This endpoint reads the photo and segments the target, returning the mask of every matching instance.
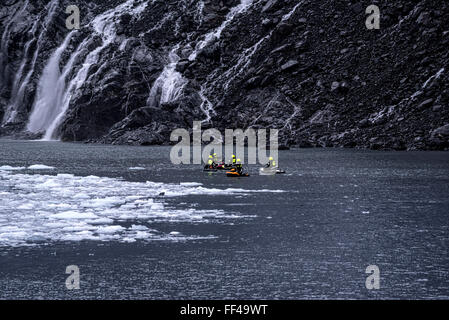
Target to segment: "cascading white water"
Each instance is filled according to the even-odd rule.
[[[196,59],[198,53],[212,41],[220,38],[223,31],[233,20],[237,15],[244,12],[250,7],[254,0],[241,0],[241,3],[237,6],[232,8],[229,12],[224,22],[217,28],[213,31],[205,35],[203,40],[197,43],[195,50],[191,54],[188,59],[192,61]]]
[[[65,87],[65,81],[61,81],[61,73],[59,67],[61,57],[70,42],[74,32],[71,32],[66,38],[62,44],[53,54],[44,69],[38,85],[37,96],[27,127],[28,131],[37,133],[47,129],[51,123],[55,116],[57,116],[57,109],[58,105],[61,101],[61,97]]]
[[[115,23],[123,13],[139,14],[148,5],[148,1],[138,0],[129,0],[117,7],[97,16],[89,25],[94,31],[71,55],[61,73],[60,68],[62,55],[67,49],[73,34],[68,35],[61,46],[56,50],[49,60],[39,81],[39,87],[28,125],[29,132],[44,132],[44,140],[49,140],[57,138],[58,129],[63,121],[72,100],[72,96],[83,86],[89,75],[89,71],[93,65],[97,64],[104,49],[114,42],[122,43],[119,48],[123,51],[127,40],[116,41]],[[175,69],[180,59],[178,52],[182,49],[179,44],[170,51],[167,64],[150,89],[148,100],[148,105],[155,105],[172,101],[180,97],[188,81]],[[191,60],[195,60],[199,52],[212,41],[221,37],[222,33],[237,16],[247,11],[255,0],[241,0],[240,4],[230,10],[222,24],[215,29],[201,37],[202,41],[198,42],[188,58]],[[206,116],[206,121],[210,120],[214,110],[213,105],[206,95],[207,89],[203,86],[199,94],[202,100],[200,108]],[[102,43],[91,52],[87,53],[87,47],[93,45],[93,39],[101,35]],[[245,51],[251,56],[258,48],[259,43]],[[198,5],[198,13],[202,14],[205,3],[201,1]],[[193,47],[188,42],[187,46]],[[245,68],[248,63],[244,63]],[[299,3],[290,14],[295,10]]]
[[[61,107],[56,110],[56,117],[51,117],[52,120],[45,133],[43,140],[51,140],[56,138],[55,134],[54,134],[56,130],[61,123],[69,106],[74,91],[80,89],[84,83],[87,77],[89,70],[91,66],[97,63],[99,56],[101,52],[109,43],[104,42],[103,45],[97,48],[93,52],[89,53],[84,62],[82,67],[71,81],[62,99],[62,104],[56,107]]]
[[[156,106],[161,103],[164,103],[176,100],[181,95],[184,88],[188,81],[182,76],[183,75],[175,70],[180,57],[176,54],[180,47],[178,43],[171,51],[169,55],[168,63],[161,74],[156,80],[151,88],[147,103],[152,106]],[[228,24],[240,13],[246,11],[253,2],[253,0],[241,0],[240,4],[232,8],[223,22],[219,27],[205,35],[203,40],[197,43],[193,52],[190,55],[188,59],[192,61],[196,59],[198,53],[209,43],[214,39],[220,38],[221,34]],[[204,93],[204,88],[199,93],[202,100],[200,108],[207,117],[205,121],[209,121],[211,118],[211,114],[213,111],[213,105],[207,98]],[[204,3],[202,0],[198,5],[198,9],[197,14],[202,14],[204,7]]]
[[[205,4],[203,0],[199,1],[197,5],[197,9],[195,15],[195,21],[197,21],[201,26],[203,19],[203,15]]]
[[[269,38],[273,32],[272,30],[268,35],[263,38],[251,47],[247,49],[240,55],[239,59],[235,65],[230,69],[223,73],[221,77],[225,79],[228,78],[228,80],[224,82],[223,86],[224,90],[228,90],[229,86],[233,80],[245,71],[249,65],[253,56],[257,51],[263,42]]]
[[[201,100],[202,98],[202,103],[200,106],[200,108],[206,116],[206,119],[202,122],[209,122],[211,119],[213,113],[215,113],[213,106],[213,105],[210,101],[205,95],[204,93],[205,89],[203,85],[199,93]]]
[[[282,17],[282,21],[288,21],[296,11],[299,6],[303,4],[304,1],[299,1],[292,9],[290,12]]]
[[[7,76],[5,73],[8,61],[8,49],[9,45],[8,45],[10,37],[11,29],[12,26],[25,11],[29,4],[29,0],[26,0],[24,4],[13,16],[11,20],[5,27],[2,37],[0,45],[0,89],[6,84],[6,80]]]
[[[94,32],[89,38],[84,40],[82,43],[72,55],[61,74],[59,67],[62,54],[66,49],[75,30],[67,36],[62,45],[58,48],[49,61],[40,80],[39,88],[31,116],[27,127],[30,132],[45,132],[43,140],[51,140],[57,138],[57,130],[64,118],[70,104],[71,99],[75,91],[80,89],[86,81],[90,68],[98,62],[101,52],[112,43],[113,43],[116,37],[116,31],[115,26],[118,17],[126,13],[133,15],[137,15],[143,12],[148,5],[148,1],[134,0],[129,0],[124,3],[99,15],[90,23],[89,27],[93,28]],[[98,35],[102,37],[102,44],[87,55],[81,67],[70,82],[66,85],[66,80],[75,65],[74,63],[91,40]]]
[[[274,31],[272,30],[271,32],[252,46],[244,51],[240,56],[236,64],[231,68],[218,77],[218,82],[223,84],[222,85],[223,90],[227,90],[232,81],[246,70],[250,64],[253,56],[264,42],[271,37]],[[189,58],[191,61],[196,59],[198,52],[202,49],[211,41],[217,38],[218,39],[225,28],[234,18],[237,14],[245,12],[252,4],[253,0],[242,0],[241,4],[230,11],[226,19],[221,26],[214,31],[206,35],[203,41],[199,42]],[[205,94],[206,89],[204,84],[201,89],[200,96],[202,100],[201,109],[207,117],[205,123],[211,119],[211,113],[215,112],[212,104]],[[289,12],[282,17],[282,21],[288,21],[296,11],[300,5],[304,4],[304,0],[297,3]]]
[[[25,44],[25,48],[22,60],[19,68],[15,76],[11,92],[11,100],[9,105],[7,106],[2,122],[1,121],[2,126],[9,123],[13,122],[16,116],[17,111],[16,108],[17,103],[19,100],[18,94],[20,89],[23,73],[27,63],[27,58],[32,44],[35,40],[34,35],[37,29],[38,21],[36,21],[32,27],[31,32],[30,30],[31,35],[31,39]]]
[[[197,43],[193,52],[190,55],[188,60],[193,61],[197,58],[198,53],[212,41],[220,38],[223,31],[233,20],[237,15],[246,11],[252,4],[254,0],[241,0],[241,3],[237,6],[232,8],[228,14],[225,20],[219,27],[205,35],[203,40]],[[210,101],[205,95],[205,88],[203,85],[199,94],[202,101],[200,108],[206,116],[206,119],[202,122],[206,122],[210,121],[212,113],[215,113],[213,105]],[[204,8],[204,2],[201,8],[201,13]]]
[[[160,75],[156,80],[153,85],[150,91],[149,97],[146,103],[152,106],[156,106],[161,103],[169,102],[177,99],[180,95],[187,81],[176,69],[177,64],[180,59],[176,52],[179,48],[179,44],[169,53],[169,62]]]
[[[49,25],[53,19],[59,4],[59,0],[53,0],[46,6],[45,11],[48,12],[43,24],[43,30],[42,29],[36,42],[36,46],[27,74],[23,78],[23,73],[27,65],[29,52],[31,44],[35,42],[34,36],[38,26],[39,20],[36,20],[30,32],[32,38],[26,43],[24,53],[20,67],[15,77],[10,102],[6,109],[2,124],[15,123],[18,108],[22,105],[26,89],[28,85],[34,70],[40,50],[45,33],[44,31],[47,30]]]
[[[239,76],[245,71],[246,71],[250,64],[254,55],[264,43],[266,40],[270,39],[274,32],[272,29],[268,34],[252,46],[248,48],[241,53],[237,62],[234,66],[219,76],[216,81],[223,84],[222,86],[223,90],[228,90],[231,83],[235,78]],[[282,17],[281,21],[285,22],[289,20],[300,6],[305,2],[305,0],[301,0],[286,14]]]

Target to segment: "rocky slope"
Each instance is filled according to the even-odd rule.
[[[0,51],[0,134],[27,137],[140,145],[169,143],[170,132],[176,128],[191,128],[193,120],[203,120],[203,128],[279,128],[282,145],[306,147],[353,147],[404,150],[447,150],[449,146],[449,26],[449,4],[441,1],[377,1],[381,14],[381,30],[367,30],[365,8],[373,3],[366,1],[304,0],[202,0],[127,0],[75,1],[57,0],[47,1],[5,0],[0,7],[2,41]],[[79,5],[82,30],[71,32],[65,26],[65,7],[72,4]]]

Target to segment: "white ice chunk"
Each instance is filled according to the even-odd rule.
[[[29,170],[52,170],[56,168],[53,167],[40,164],[34,164],[36,165],[32,165],[27,168]]]
[[[182,186],[191,187],[202,186],[202,183],[190,182],[184,182],[179,184]]]
[[[14,167],[10,166],[6,165],[8,166],[0,166],[0,170],[9,171],[20,171],[26,169],[25,167]]]
[[[68,212],[64,212],[56,214],[51,215],[50,218],[59,219],[95,219],[99,217],[90,212],[82,212],[70,211],[66,211]]]

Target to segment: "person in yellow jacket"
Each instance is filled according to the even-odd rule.
[[[233,155],[232,154],[231,165],[235,166],[236,164],[236,157],[237,156]]]
[[[208,163],[208,167],[211,169],[215,168],[214,167],[214,162],[213,157],[211,154],[209,157]]]
[[[266,164],[266,168],[275,168],[276,166],[276,161],[272,158],[274,157],[270,157],[269,160],[270,161]]]
[[[236,171],[240,174],[244,173],[243,172],[243,167],[241,163],[241,160],[239,159],[237,159],[236,164]]]

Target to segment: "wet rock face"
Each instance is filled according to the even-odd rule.
[[[128,0],[76,1],[81,13],[81,29],[67,39],[70,32],[65,26],[67,0],[5,0],[0,9],[1,24],[0,76],[0,135],[59,138],[65,141],[91,141],[115,144],[149,145],[169,143],[170,132],[177,128],[190,129],[193,121],[204,120],[204,127],[225,128],[276,128],[280,130],[280,144],[287,146],[314,147],[353,147],[379,149],[420,149],[443,150],[449,148],[447,129],[449,122],[449,29],[444,22],[449,21],[449,4],[439,1],[424,0],[413,3],[406,1],[378,1],[381,17],[380,30],[367,30],[365,8],[371,4],[360,1],[312,0],[292,0],[152,1]],[[60,59],[52,59],[59,49]]]

